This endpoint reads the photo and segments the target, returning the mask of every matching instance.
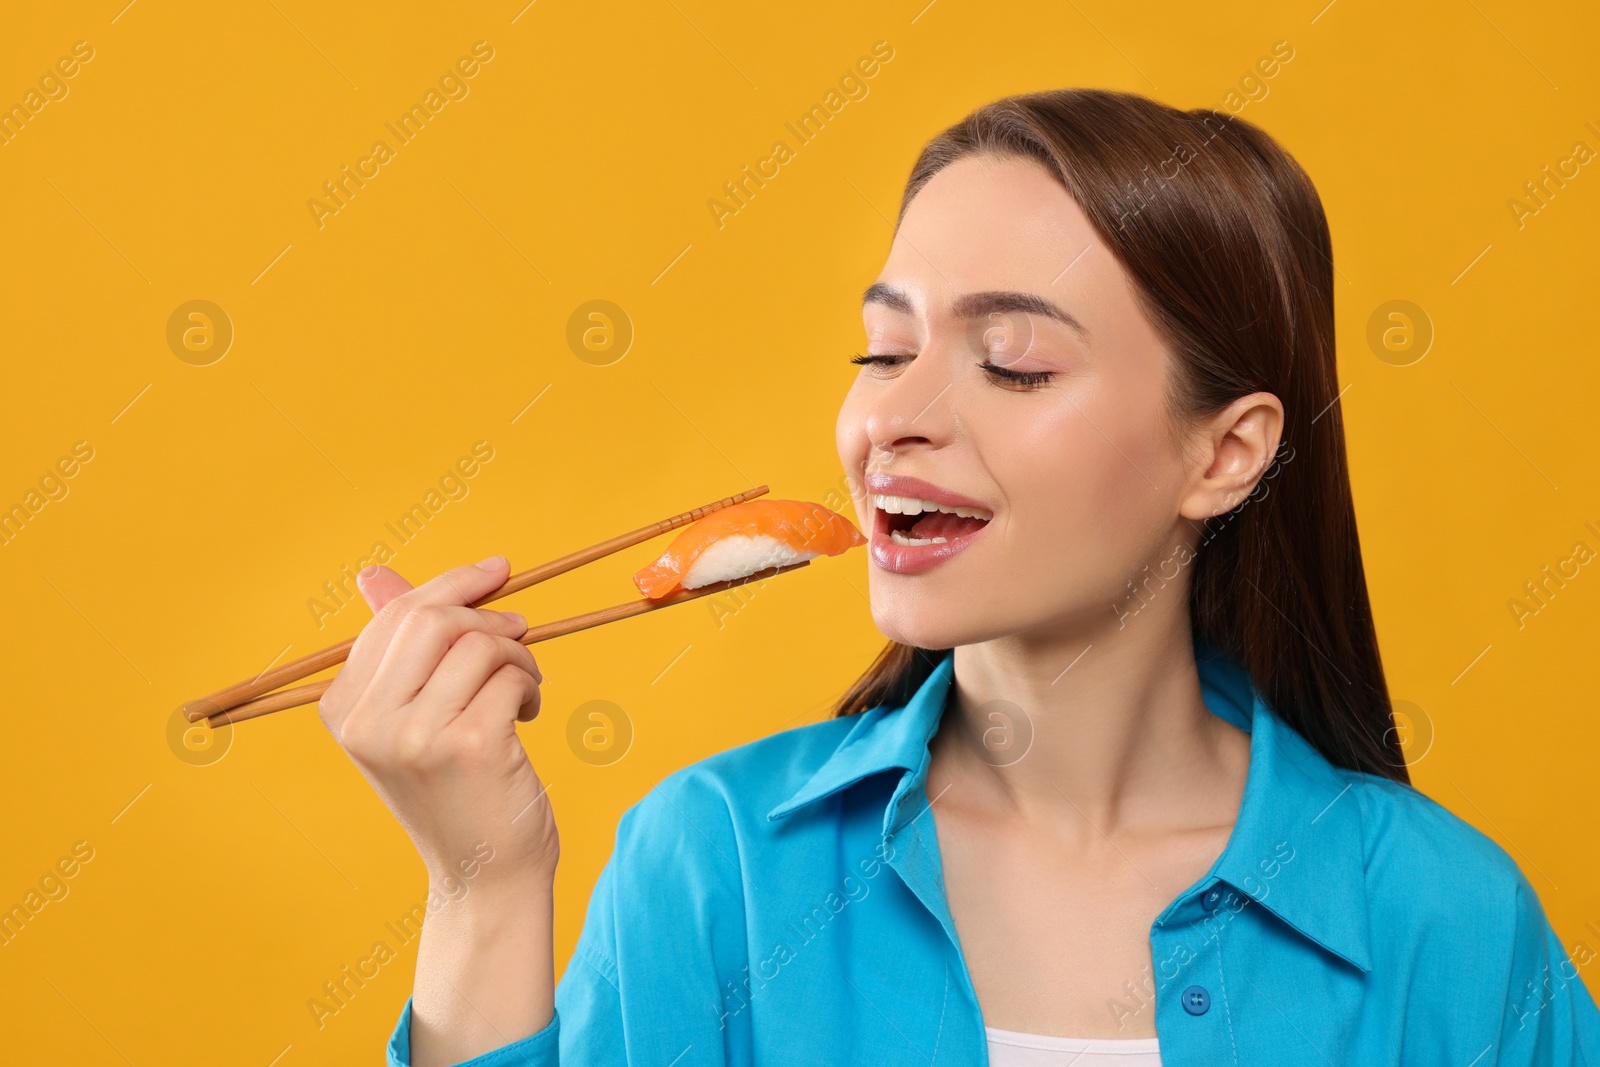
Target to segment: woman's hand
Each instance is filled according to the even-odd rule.
[[[539,714],[541,673],[521,637],[527,622],[517,614],[467,606],[505,583],[510,565],[499,556],[445,573],[415,589],[398,574],[381,566],[359,584],[375,614],[357,638],[347,661],[319,704],[322,720],[410,835],[428,870],[432,900],[449,900],[426,914],[419,944],[410,1029],[410,1062],[416,1067],[455,1064],[545,1029],[553,1019],[553,880],[559,852],[556,826],[547,797],[514,726]]]
[[[497,556],[478,564],[453,569],[414,589],[396,572],[382,567],[359,585],[375,615],[357,637],[348,660],[319,703],[322,720],[408,832],[434,881],[460,876],[460,867],[486,842],[494,856],[473,879],[473,892],[487,882],[549,886],[558,858],[558,838],[552,812],[514,726],[538,715],[542,674],[528,648],[514,639],[526,632],[526,620],[514,613],[465,606],[502,585],[510,572],[506,558]]]

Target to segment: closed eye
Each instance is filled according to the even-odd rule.
[[[884,355],[880,354],[864,355],[859,353],[848,362],[858,365],[878,364],[885,365],[891,365],[898,361],[915,358],[909,355]]]
[[[1056,372],[1048,371],[1020,372],[986,362],[975,364],[991,375],[991,380],[1006,381],[1030,388],[1042,385],[1050,381]]]
[[[1035,388],[1049,382],[1056,372],[1048,371],[1020,372],[988,362],[973,364],[986,372],[991,382],[1000,386],[1014,385],[1026,388]],[[908,354],[858,354],[850,360],[851,364],[892,366],[916,357]]]

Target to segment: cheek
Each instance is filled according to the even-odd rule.
[[[1099,477],[1096,499],[1102,501],[1108,529],[1102,530],[1118,563],[1135,571],[1172,538],[1176,516],[1176,503],[1182,484],[1182,473],[1170,451],[1160,410],[1155,406],[1132,398],[1120,408],[1127,413],[1123,421],[1099,422],[1111,441],[1100,438],[1104,449],[1096,473]]]
[[[1071,406],[1063,406],[1038,419],[1019,420],[1011,425],[1008,454],[1014,457],[1013,469],[1006,478],[1008,500],[1027,527],[1020,532],[1031,538],[1070,538],[1083,547],[1085,535],[1095,543],[1103,540],[1102,526],[1118,526],[1119,489],[1127,480],[1121,476],[1129,467],[1097,428],[1102,421]]]
[[[1162,450],[1163,432],[1156,420],[1160,412],[1138,396],[1124,396],[1106,388],[1076,393],[1026,418],[1012,418],[997,426],[994,446],[983,451],[1007,467],[994,473],[1019,524],[1012,534],[1031,542],[1072,546],[1071,557],[1083,562],[1098,555],[1100,565],[1112,566],[1111,558],[1136,553],[1171,520],[1162,510],[1166,496],[1160,486],[1172,487],[1174,475]]]

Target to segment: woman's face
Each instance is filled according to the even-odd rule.
[[[1194,497],[1190,463],[1168,433],[1164,400],[1167,352],[1136,304],[1124,272],[1063,186],[1035,162],[982,156],[964,158],[940,170],[913,199],[863,309],[868,355],[887,359],[862,366],[837,418],[836,444],[857,495],[854,503],[869,544],[872,612],[877,626],[891,639],[926,648],[951,647],[1029,631],[1115,627],[1143,567],[1170,560],[1180,541],[1194,542],[1184,509],[1204,519],[1210,504]],[[923,513],[896,503],[885,512],[885,496],[978,507],[979,514]],[[894,528],[928,544],[895,544]],[[1029,378],[1012,381],[983,362]],[[1169,583],[1163,594],[1180,598],[1181,587]]]

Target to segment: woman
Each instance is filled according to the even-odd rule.
[[[502,556],[412,587],[387,568],[362,576],[374,615],[321,706],[324,721],[409,831],[443,896],[469,871],[472,891],[427,918],[413,992],[389,1045],[390,1064],[875,1064],[1600,1064],[1600,1013],[1563,948],[1519,867],[1494,842],[1410,787],[1385,685],[1364,581],[1337,403],[1330,238],[1317,194],[1300,168],[1260,129],[1213,111],[1182,112],[1130,94],[1075,89],[1009,98],[982,108],[926,145],[909,178],[887,263],[863,302],[868,350],[838,418],[836,444],[870,540],[871,612],[891,643],[830,719],[738,747],[672,774],[625,814],[559,990],[553,981],[551,885],[559,849],[551,808],[514,728],[538,713],[540,671],[523,644],[520,615],[464,607],[508,577]]]

